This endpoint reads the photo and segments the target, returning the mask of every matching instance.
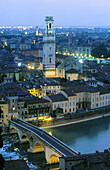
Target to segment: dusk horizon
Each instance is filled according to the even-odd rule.
[[[101,1],[97,0],[89,1],[85,0],[81,1],[81,0],[76,1],[67,0],[69,1],[63,0],[65,1],[57,1],[59,0],[53,1],[48,0],[46,1],[42,0],[39,2],[34,0],[30,1],[31,0],[25,0],[21,1],[21,0],[15,2],[14,0],[10,0],[9,2],[6,0],[5,1],[1,1],[0,12],[0,16],[2,16],[0,19],[0,25],[3,26],[27,25],[37,26],[44,26],[44,20],[45,16],[53,16],[55,21],[54,25],[57,26],[63,26],[61,27],[68,26],[104,26],[108,27],[110,25],[109,23],[109,19],[110,11],[109,13],[110,2],[107,0],[103,2],[102,0]],[[5,10],[6,12],[3,11]]]

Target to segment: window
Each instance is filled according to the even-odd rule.
[[[65,103],[65,107],[67,107],[67,103]]]
[[[81,99],[79,97],[79,102],[81,102]]]
[[[98,102],[98,98],[97,96],[97,100]]]
[[[100,102],[102,99],[102,97],[100,97]]]
[[[70,105],[71,107],[71,103],[70,101]]]
[[[65,109],[65,112],[67,112],[67,109]]]
[[[69,109],[69,112],[71,112],[71,109]]]
[[[94,104],[92,106],[94,109]]]
[[[51,62],[51,57],[50,59],[50,64]]]
[[[51,51],[51,46],[50,49]]]
[[[73,102],[73,107],[75,104],[75,102]]]
[[[64,104],[62,102],[62,107],[64,107]]]
[[[27,114],[27,111],[25,111],[25,114]]]
[[[93,101],[94,103],[94,99],[93,97]]]
[[[107,95],[106,98],[107,100]]]
[[[74,112],[74,107],[73,110]]]
[[[51,23],[49,23],[49,27],[51,30]]]
[[[103,99],[104,101],[104,97],[103,95]]]
[[[60,104],[58,104],[58,108],[60,108]]]

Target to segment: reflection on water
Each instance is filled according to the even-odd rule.
[[[78,152],[85,153],[89,153],[94,152],[97,150],[102,151],[107,148],[110,148],[110,123],[110,116],[108,117],[100,118],[100,119],[88,121],[89,122],[84,122],[67,126],[54,128],[50,129],[46,129],[49,133],[53,135],[59,139]],[[11,155],[12,159],[17,159],[21,158],[25,160],[30,168],[34,170],[39,168],[43,170],[49,169],[48,168],[48,166],[45,166],[46,161],[45,158],[45,154],[44,152],[35,154],[27,153],[27,149],[29,148],[29,144],[20,144],[17,135],[13,136],[4,137],[4,145],[2,149],[0,149],[0,151],[7,160]],[[52,167],[58,167],[58,165],[54,165],[56,166],[49,166]]]
[[[110,116],[108,117],[106,117],[95,120],[87,121],[89,122],[84,122],[76,124],[69,125],[61,127],[54,128],[52,129],[48,129],[47,131],[51,132],[53,135],[65,143],[73,149],[77,151],[78,152],[85,153],[94,152],[97,150],[102,151],[106,148],[108,148],[110,147],[109,143],[110,135]]]

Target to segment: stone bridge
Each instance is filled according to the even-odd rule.
[[[59,161],[59,157],[63,157],[62,156],[66,157],[70,157],[79,154],[70,148],[65,144],[53,136],[51,135],[47,132],[29,123],[19,120],[16,121],[10,121],[10,133],[17,133],[19,137],[21,143],[29,142],[30,147],[27,151],[32,153],[45,152],[45,156],[47,163],[51,164],[58,163]]]

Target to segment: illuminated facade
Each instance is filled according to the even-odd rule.
[[[37,88],[31,88],[33,89],[28,89],[28,90],[30,93],[31,94],[34,96],[38,96],[39,98],[43,97],[41,95],[42,92],[40,88],[36,89]]]
[[[55,53],[55,31],[53,29],[53,21],[54,21],[52,16],[46,16],[45,21],[45,30],[43,38],[43,44],[44,42],[43,49],[43,70],[45,77],[56,77],[55,64],[55,56],[56,58]]]
[[[9,115],[8,104],[5,100],[1,99],[3,100],[0,100],[0,111],[1,109],[0,113],[1,111],[0,118],[0,125],[5,126],[7,125],[8,127],[9,121]]]

